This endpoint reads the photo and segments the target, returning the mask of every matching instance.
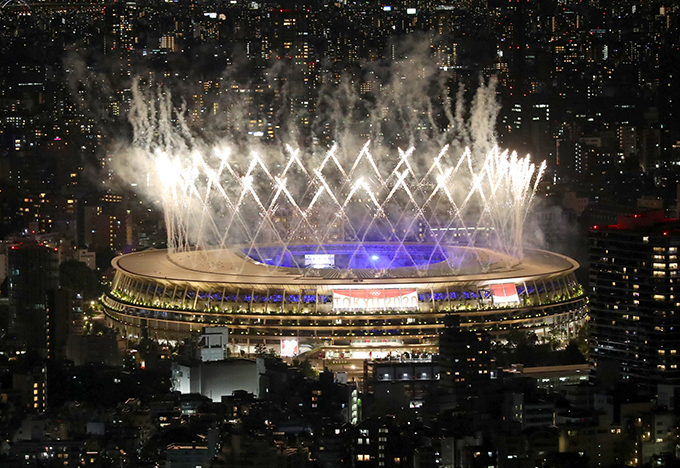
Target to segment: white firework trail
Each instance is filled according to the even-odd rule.
[[[326,244],[350,241],[356,244],[356,254],[362,253],[364,244],[379,241],[397,242],[400,247],[411,242],[431,243],[441,248],[447,244],[474,245],[482,229],[487,233],[486,242],[517,261],[521,261],[523,227],[539,182],[545,169],[545,162],[538,167],[527,157],[519,158],[516,153],[493,148],[477,166],[468,150],[457,158],[445,147],[432,160],[425,174],[418,175],[414,166],[407,161],[417,153],[413,147],[401,152],[394,167],[381,174],[367,143],[348,169],[332,156],[335,148],[331,148],[318,166],[306,163],[300,149],[288,148],[286,165],[277,174],[261,155],[253,152],[244,172],[230,163],[228,153],[221,150],[213,165],[197,151],[184,160],[178,155],[170,156],[160,151],[155,154],[157,176],[163,183],[160,193],[165,211],[169,251],[173,253],[245,245],[247,253],[257,252],[259,245],[282,245],[284,253],[290,244],[306,243],[323,252]],[[333,173],[343,183],[333,186],[322,170]],[[293,174],[292,167],[300,170]]]
[[[354,246],[354,255],[368,255],[365,245],[377,242],[389,242],[397,245],[395,253],[410,258],[406,244],[417,243],[433,245],[430,260],[451,245],[469,247],[484,246],[500,252],[512,262],[520,262],[523,255],[523,228],[545,169],[545,161],[537,166],[529,158],[489,145],[491,132],[482,131],[478,140],[468,139],[472,150],[453,141],[434,150],[420,152],[417,146],[386,151],[384,144],[367,139],[355,155],[347,155],[341,143],[334,144],[322,154],[309,154],[302,148],[288,145],[275,154],[255,150],[241,151],[224,144],[214,145],[195,141],[180,115],[173,114],[168,96],[162,96],[156,110],[138,98],[134,104],[135,146],[144,158],[153,161],[158,197],[163,205],[170,256],[191,251],[237,248],[251,258],[265,258],[259,253],[262,246],[279,245],[282,258],[295,243],[312,247],[309,251],[326,252],[326,245],[340,243]],[[493,111],[471,120],[470,127],[483,127],[492,121]],[[479,109],[493,105],[492,93],[488,95],[474,104]],[[454,275],[461,267],[458,259],[446,258]],[[377,274],[388,274],[397,256]],[[489,267],[474,249],[470,249],[484,268]],[[462,112],[456,108],[456,122]],[[201,260],[211,262],[208,253]],[[425,271],[427,265],[415,267]]]

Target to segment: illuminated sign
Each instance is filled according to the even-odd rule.
[[[322,269],[325,268],[331,268],[335,266],[335,254],[305,254],[305,266]]]
[[[392,9],[392,7],[390,6],[384,6],[382,7],[383,11],[391,11]]]
[[[409,15],[415,15],[417,12],[416,8],[407,8],[406,13]]]
[[[299,347],[297,339],[281,339],[281,351],[280,355],[283,357],[292,357],[296,356],[299,352]]]
[[[492,295],[494,304],[501,304],[520,303],[515,283],[506,283],[504,284],[494,284],[490,285]]]
[[[418,309],[418,296],[416,290],[412,288],[400,289],[367,289],[333,290],[333,310],[384,310],[395,309],[399,310],[408,309]]]

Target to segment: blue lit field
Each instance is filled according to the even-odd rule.
[[[277,246],[259,247],[253,250],[243,249],[243,253],[258,262],[273,266],[300,268],[311,267],[325,269],[329,268],[346,269],[371,269],[384,270],[408,267],[420,267],[443,262],[448,258],[448,252],[439,246],[430,244],[358,244],[344,243],[342,244]]]

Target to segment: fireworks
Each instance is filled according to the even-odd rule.
[[[196,140],[180,113],[172,109],[168,93],[143,95],[135,86],[131,118],[135,131],[136,161],[152,161],[152,171],[145,166],[136,170],[155,173],[152,196],[160,198],[165,215],[169,255],[179,262],[183,252],[200,251],[204,266],[220,260],[220,250],[240,251],[242,262],[258,261],[271,266],[290,265],[291,246],[304,245],[307,253],[325,255],[332,245],[355,246],[346,265],[353,265],[352,257],[373,258],[366,246],[387,243],[393,246],[392,258],[375,263],[373,277],[387,276],[414,251],[405,246],[428,244],[431,260],[444,256],[453,275],[460,271],[461,259],[446,255],[447,246],[456,246],[456,252],[464,252],[466,247],[486,247],[501,254],[506,267],[521,260],[523,253],[523,228],[545,166],[494,146],[493,126],[496,110],[493,84],[479,87],[466,124],[460,94],[455,115],[449,115],[449,125],[441,131],[429,123],[429,133],[421,133],[407,149],[395,148],[378,129],[374,140],[367,140],[355,151],[356,139],[345,135],[327,150],[286,146],[242,144],[238,145],[211,144]],[[476,257],[483,270],[500,260]],[[426,269],[428,263],[421,258],[410,263],[415,269]],[[383,128],[385,120],[377,119],[372,126]],[[229,266],[239,269],[243,264]]]
[[[156,152],[155,157],[167,227],[169,251],[174,254],[192,250],[210,251],[238,246],[250,258],[262,258],[267,256],[258,250],[263,245],[279,245],[285,257],[290,245],[302,243],[313,246],[315,253],[324,254],[328,245],[340,242],[355,244],[355,255],[371,256],[364,246],[377,242],[397,243],[395,251],[409,256],[408,249],[399,249],[407,243],[428,243],[434,245],[433,255],[447,244],[470,246],[483,242],[517,261],[521,259],[523,226],[546,163],[536,167],[527,156],[523,158],[495,147],[477,164],[468,149],[456,157],[447,145],[426,164],[416,160],[416,149],[398,150],[398,156],[390,168],[388,161],[373,158],[370,140],[355,157],[343,164],[337,155],[339,148],[334,146],[320,158],[302,157],[301,149],[288,147],[283,162],[267,164],[265,157],[254,152],[246,159],[232,160],[231,152],[218,149],[207,155],[194,150],[190,155]],[[418,173],[418,167],[425,167],[424,173]]]

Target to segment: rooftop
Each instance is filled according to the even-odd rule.
[[[617,224],[607,225],[593,225],[592,231],[629,231],[637,233],[660,236],[678,235],[680,232],[680,221],[676,218],[666,218],[663,210],[653,210],[635,214],[623,215],[618,217]]]
[[[112,262],[113,267],[136,277],[144,277],[168,284],[177,282],[196,283],[220,283],[234,285],[251,285],[255,284],[270,285],[310,286],[325,285],[331,286],[352,284],[353,288],[395,285],[406,287],[425,287],[428,283],[438,287],[447,283],[486,282],[529,279],[537,277],[558,275],[574,271],[580,266],[572,259],[555,253],[539,250],[527,250],[521,262],[511,264],[508,257],[488,249],[446,246],[449,257],[483,259],[483,262],[471,261],[462,266],[455,272],[446,261],[428,265],[426,269],[410,267],[393,269],[390,276],[370,276],[377,271],[368,269],[352,270],[297,268],[266,265],[246,256],[238,249],[227,249],[185,252],[169,255],[166,250],[149,250],[117,257]]]

